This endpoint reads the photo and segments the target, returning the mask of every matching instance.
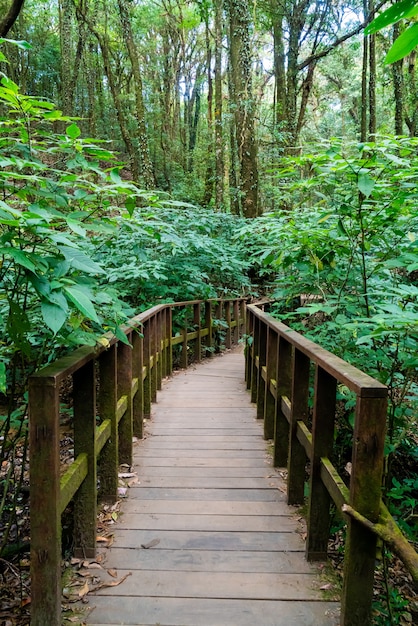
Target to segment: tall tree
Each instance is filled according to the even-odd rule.
[[[250,29],[251,19],[247,0],[228,0],[229,34],[230,95],[231,107],[235,124],[235,137],[231,149],[232,153],[236,148],[238,159],[238,170],[237,175],[240,210],[245,217],[255,217],[260,214],[258,180],[257,147],[255,132],[255,102],[252,91],[252,79],[251,70],[252,58],[250,46]]]
[[[137,126],[138,124],[138,136],[139,148],[142,165],[142,175],[145,187],[149,189],[155,187],[155,179],[149,153],[148,140],[145,116],[145,109],[143,95],[142,77],[136,44],[135,45],[132,29],[127,0],[118,0],[119,9],[123,35],[131,63],[135,86],[134,87],[135,95]]]

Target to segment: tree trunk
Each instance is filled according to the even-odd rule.
[[[10,30],[18,17],[24,3],[24,0],[13,0],[8,12],[5,16],[0,22],[0,37],[4,39]]]
[[[77,17],[85,22],[91,32],[97,40],[101,51],[104,70],[107,79],[114,104],[115,110],[121,133],[129,158],[131,173],[134,181],[137,182],[140,178],[140,162],[138,154],[132,141],[125,117],[120,92],[116,84],[114,74],[112,70],[110,50],[107,34],[97,29],[86,13],[83,12],[81,5],[76,6],[77,13]]]
[[[286,67],[285,62],[286,62],[283,37],[283,21],[284,17],[282,13],[276,13],[275,3],[273,1],[272,6],[273,49],[274,71],[275,86],[274,91],[274,127],[279,130],[282,126],[287,114],[286,107]]]
[[[214,20],[215,40],[215,173],[215,206],[218,211],[222,211],[225,205],[224,192],[224,178],[225,166],[223,130],[222,71],[222,38],[223,30],[222,26],[223,6],[223,0],[215,0],[215,16]]]
[[[377,121],[376,120],[376,38],[375,34],[369,35],[369,140],[375,140],[376,136]],[[368,17],[373,20],[374,10],[374,0],[369,0],[368,13]]]
[[[362,63],[361,86],[361,96],[360,135],[360,141],[364,143],[367,139],[367,112],[368,94],[367,89],[368,79],[368,38],[369,37],[365,36],[363,42],[363,56]]]
[[[403,93],[403,58],[391,65],[393,85],[395,105],[395,110],[394,131],[396,135],[403,135],[403,116],[404,112]],[[395,23],[393,30],[393,41],[400,35],[399,23]]]
[[[246,0],[229,0],[229,52],[232,104],[234,108],[234,115],[239,168],[238,175],[238,191],[240,196],[242,212],[245,217],[257,217],[260,213],[258,194],[257,147],[255,137],[254,119],[255,113],[255,105],[252,92],[250,38],[249,30],[250,20],[248,5]]]
[[[208,88],[207,101],[207,115],[208,137],[207,160],[205,178],[205,187],[202,202],[202,206],[209,206],[213,195],[214,181],[214,134],[213,111],[213,92],[212,67],[212,52],[210,42],[210,38],[208,18],[206,16],[205,25],[206,59]]]
[[[129,12],[126,0],[118,0],[123,36],[128,52],[133,72],[135,88],[136,118],[137,116],[139,149],[142,167],[142,175],[145,188],[150,189],[155,187],[155,179],[149,153],[148,139],[145,118],[145,108],[143,98],[142,76],[136,46],[134,41]]]

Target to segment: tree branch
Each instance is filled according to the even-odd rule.
[[[381,503],[380,515],[377,523],[373,523],[347,504],[342,505],[342,511],[358,522],[362,524],[382,539],[398,556],[404,564],[411,575],[416,586],[418,586],[418,554],[402,533],[395,521],[384,504]]]
[[[368,24],[372,20],[372,16],[370,16],[351,31],[334,40],[334,42],[319,52],[312,54],[297,65],[297,70],[300,71],[307,67],[313,62],[318,60],[326,56],[341,44],[355,35],[360,33]],[[381,0],[381,1],[376,8],[375,12],[379,10],[386,2],[386,0]]]
[[[24,3],[24,0],[13,0],[12,4],[8,12],[5,17],[1,20],[0,25],[0,37],[5,37],[13,25],[19,15]]]

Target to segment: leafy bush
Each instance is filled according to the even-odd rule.
[[[136,209],[130,219],[120,220],[119,232],[104,242],[95,236],[91,240],[89,249],[93,257],[106,271],[106,284],[114,285],[127,301],[137,309],[146,308],[158,302],[180,301],[242,295],[250,291],[251,285],[247,274],[248,264],[244,251],[234,243],[234,234],[238,225],[244,221],[229,215],[215,214],[209,210],[173,202],[165,201],[153,209],[149,207]]]
[[[338,140],[325,151],[287,160],[277,174],[278,187],[295,203],[293,209],[265,216],[242,227],[237,236],[243,245],[250,239],[250,260],[257,273],[269,279],[268,288],[270,295],[277,300],[273,312],[318,343],[377,378],[389,387],[387,454],[387,479],[389,500],[394,500],[392,484],[393,464],[400,470],[398,456],[407,464],[418,454],[418,288],[417,284],[418,252],[417,180],[418,174],[417,139],[383,138],[378,141],[344,147]]]

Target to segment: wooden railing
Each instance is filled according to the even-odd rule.
[[[75,554],[91,559],[96,554],[96,517],[98,500],[113,502],[117,499],[119,463],[132,464],[132,436],[142,438],[143,419],[149,416],[163,378],[171,374],[173,367],[173,352],[182,367],[220,350],[221,344],[230,347],[245,331],[245,299],[183,302],[156,306],[133,318],[125,329],[128,345],[109,334],[102,338],[95,348],[83,347],[49,365],[31,377],[29,386],[31,502],[31,626],[61,626],[61,516],[71,501],[73,509],[74,532],[73,537]],[[63,384],[72,386],[73,414],[74,460],[61,477],[60,448],[60,390]]]
[[[288,468],[287,496],[289,504],[302,504],[308,463],[309,487],[307,522],[306,556],[309,561],[326,560],[330,529],[330,506],[333,500],[339,512],[346,503],[373,523],[378,521],[380,509],[387,402],[387,388],[376,380],[279,322],[253,304],[247,308],[247,334],[251,339],[247,351],[246,370],[247,386],[251,389],[252,401],[257,403],[257,416],[264,419],[264,438],[274,440],[274,465]],[[376,535],[357,521],[348,517],[344,561],[341,626],[362,626],[370,623],[376,553]],[[348,488],[332,463],[336,414],[336,396],[338,386],[344,386],[356,395],[354,431],[352,441],[352,464]]]

